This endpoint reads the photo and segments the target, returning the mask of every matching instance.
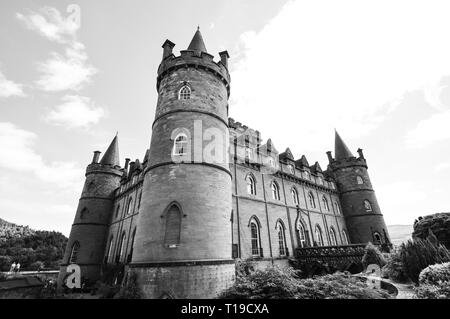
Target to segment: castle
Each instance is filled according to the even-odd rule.
[[[125,275],[134,272],[138,283],[147,298],[212,298],[232,284],[235,274],[235,259],[253,259],[261,265],[274,264],[286,265],[296,249],[315,246],[336,246],[370,242],[382,244],[390,242],[386,226],[367,171],[367,164],[362,151],[358,148],[358,157],[354,156],[339,135],[335,132],[335,153],[327,152],[329,164],[324,172],[318,163],[310,165],[304,155],[296,161],[290,150],[279,153],[270,139],[263,145],[260,133],[228,117],[230,86],[227,51],[219,52],[220,60],[216,63],[206,49],[201,33],[197,30],[187,49],[175,56],[172,51],[175,44],[167,39],[162,46],[163,54],[157,77],[158,98],[150,145],[142,161],[126,159],[124,167],[120,166],[117,134],[100,160],[100,152],[95,150],[92,162],[87,166],[85,182],[79,202],[59,276],[59,285],[64,280],[67,265],[74,263],[80,266],[83,277],[93,281],[98,279],[105,265],[124,265]]]

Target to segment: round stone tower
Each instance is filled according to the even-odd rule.
[[[220,52],[220,62],[213,62],[213,56],[207,53],[201,34],[198,29],[187,50],[180,51],[180,56],[175,56],[172,52],[174,44],[167,39],[163,45],[163,59],[159,67],[157,82],[158,99],[143,187],[142,199],[130,271],[136,273],[140,287],[147,298],[212,298],[233,283],[235,270],[232,258],[231,217],[232,190],[228,159],[228,99],[230,91],[230,79],[227,67],[228,52]]]
[[[114,192],[120,184],[120,180],[123,172],[120,168],[118,146],[118,138],[116,136],[111,143],[100,162],[99,161],[100,151],[95,151],[92,163],[87,166],[86,173],[86,178],[70,234],[64,257],[62,262],[58,279],[58,286],[61,288],[66,276],[66,269],[69,264],[76,264],[80,266],[81,274],[81,278],[89,281],[93,283],[99,279],[101,267],[105,249],[107,233],[113,209]]]
[[[368,174],[368,167],[365,159],[362,150],[358,149],[359,158],[354,157],[346,145],[337,132],[335,134],[335,159],[333,159],[330,152],[328,152],[329,164],[328,168],[335,178],[340,196],[343,213],[345,217],[350,242],[354,244],[370,242],[380,244],[386,244],[390,245],[390,241],[387,228]]]

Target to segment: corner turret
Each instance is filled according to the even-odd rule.
[[[358,149],[358,158],[353,155],[336,130],[335,135],[335,157],[333,159],[331,151],[327,152],[329,163],[327,170],[336,181],[338,190],[341,200],[342,208],[346,221],[351,243],[365,243],[370,242],[390,246],[390,241],[387,228],[371,183],[368,172],[368,166],[361,149]]]

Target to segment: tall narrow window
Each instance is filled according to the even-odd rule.
[[[247,147],[245,148],[246,156],[246,160],[247,158],[250,162],[252,160],[253,156],[253,150],[251,148]]]
[[[333,227],[331,227],[330,230],[330,236],[331,244],[332,246],[336,246],[337,244],[337,240],[336,233]]]
[[[286,246],[285,235],[285,231],[283,226],[281,222],[278,222],[277,231],[278,229],[278,237],[279,251],[279,255],[281,256],[285,256],[286,254]]]
[[[368,200],[364,200],[364,207],[366,212],[370,212],[372,211],[372,207],[370,202]]]
[[[344,230],[342,230],[342,234],[343,240],[345,245],[348,245],[349,243],[349,239],[346,231]]]
[[[322,231],[319,225],[316,225],[315,231],[316,241],[317,246],[324,246],[323,235],[322,236]]]
[[[136,228],[135,228],[132,234],[132,238],[131,242],[130,251],[127,258],[127,262],[131,262],[133,253],[133,250],[135,238],[136,232]]]
[[[182,87],[179,92],[179,99],[182,100],[186,100],[190,99],[191,94],[191,90],[189,86],[186,85]]]
[[[272,195],[273,199],[278,200],[280,200],[280,196],[278,184],[276,182],[272,182],[271,185]]]
[[[328,202],[325,196],[323,196],[322,199],[323,204],[324,208],[328,211],[330,210]]]
[[[356,178],[357,182],[357,184],[364,184],[363,178],[362,177],[358,175]]]
[[[299,199],[297,190],[293,187],[291,190],[291,193],[294,205],[298,205],[299,203]]]
[[[303,248],[304,247],[306,247],[306,235],[304,227],[300,220],[299,220],[297,224],[297,230],[298,234],[299,246]]]
[[[313,192],[309,192],[308,194],[309,202],[311,208],[316,208],[316,206],[314,196],[312,193]]]
[[[335,210],[336,214],[339,215],[340,215],[340,210],[339,206],[337,202],[334,202]]]
[[[118,205],[116,209],[116,212],[115,217],[118,218],[120,209],[120,205]]]
[[[105,263],[107,263],[109,259],[110,255],[111,256],[113,244],[113,237],[112,235],[109,241],[107,253],[105,257]]]
[[[182,133],[181,133],[177,135],[174,141],[173,154],[174,155],[187,155],[188,147],[188,140],[186,134]]]
[[[116,256],[116,262],[120,262],[122,259],[123,255],[125,252],[125,248],[126,240],[125,242],[126,237],[126,233],[124,231],[120,239],[119,245],[119,249]]]
[[[251,195],[256,195],[256,184],[254,178],[250,175],[248,175],[246,179],[247,183],[247,193]]]
[[[132,201],[132,197],[130,197],[127,204],[127,210],[126,214],[128,215],[132,213],[132,207],[133,209]]]
[[[165,232],[164,243],[167,247],[172,248],[176,248],[180,244],[181,228],[181,219],[182,217],[180,209],[177,205],[173,204],[169,209],[166,214],[166,227]]]
[[[260,246],[259,231],[259,227],[255,221],[251,221],[250,228],[251,226],[251,239],[252,255],[255,256],[260,256]]]
[[[75,241],[72,246],[71,253],[69,259],[69,263],[72,264],[77,262],[78,253],[80,248],[80,245],[78,241]]]
[[[139,194],[138,203],[138,211],[139,209],[141,204],[142,194],[142,189]]]

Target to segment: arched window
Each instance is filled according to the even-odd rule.
[[[280,222],[278,222],[277,225],[278,237],[279,251],[279,255],[281,256],[285,256],[286,254],[286,247],[285,230],[283,224]]]
[[[139,209],[141,204],[142,194],[142,189],[139,194],[138,203],[138,211]]]
[[[328,211],[330,210],[328,202],[325,196],[323,196],[322,199],[323,204],[324,208]]]
[[[366,212],[370,212],[372,211],[372,207],[370,202],[368,200],[364,200],[364,207]]]
[[[357,184],[364,184],[363,178],[361,176],[357,175],[356,178]]]
[[[377,244],[381,244],[382,242],[382,238],[380,234],[381,233],[375,232],[373,233],[374,243]]]
[[[180,244],[181,230],[181,223],[182,215],[180,209],[176,204],[172,204],[168,211],[167,211],[165,216],[166,218],[166,225],[165,231],[164,244],[169,248],[176,248]]]
[[[311,208],[316,208],[316,206],[314,196],[311,191],[310,193],[309,191],[308,195],[309,203]]]
[[[78,241],[75,241],[72,246],[70,255],[69,260],[69,264],[72,264],[77,262],[78,253],[80,248],[80,245]]]
[[[173,155],[187,155],[188,147],[188,139],[186,134],[182,133],[181,133],[177,135],[174,141],[173,151]]]
[[[339,206],[337,202],[334,202],[335,210],[336,214],[339,215],[340,215],[340,210]]]
[[[297,225],[297,232],[299,244],[300,248],[301,246],[302,248],[307,246],[306,235],[305,229],[299,218]]]
[[[88,216],[89,210],[87,208],[83,208],[80,214],[80,219],[82,219],[86,218],[87,214]]]
[[[134,228],[134,230],[132,234],[131,246],[130,247],[130,252],[127,259],[127,262],[131,262],[133,253],[133,250],[135,238],[136,232],[136,228]]]
[[[280,200],[279,186],[278,185],[276,182],[272,182],[271,185],[272,195],[273,199],[278,200]]]
[[[337,240],[336,233],[333,227],[331,227],[330,230],[330,238],[331,244],[332,246],[336,246],[337,244]]]
[[[127,204],[127,208],[126,213],[128,215],[132,213],[132,209],[133,207],[132,202],[132,198],[131,196],[128,200]]]
[[[109,241],[108,246],[107,253],[105,257],[105,263],[107,263],[110,256],[111,256],[113,244],[113,236],[111,236]]]
[[[247,183],[247,193],[251,195],[256,195],[256,184],[254,178],[250,175],[248,175],[246,179]]]
[[[344,230],[342,230],[342,237],[344,238],[342,238],[345,245],[348,245],[349,243],[349,239],[346,231]]]
[[[319,225],[316,225],[315,232],[316,242],[317,246],[324,246],[323,235],[322,236],[322,231]]]
[[[186,100],[190,99],[191,94],[191,90],[189,86],[185,85],[179,91],[179,99],[182,100]]]
[[[125,242],[126,237],[126,233],[124,231],[120,239],[119,245],[119,249],[116,256],[116,262],[120,262],[122,259],[123,255],[125,252],[125,246],[126,240]]]
[[[118,205],[116,209],[116,212],[115,217],[118,218],[120,210],[120,205]]]
[[[293,187],[291,190],[291,194],[293,201],[294,205],[299,205],[299,199],[297,190]]]
[[[251,239],[252,255],[255,256],[261,256],[260,241],[260,237],[259,226],[255,220],[250,221]]]

